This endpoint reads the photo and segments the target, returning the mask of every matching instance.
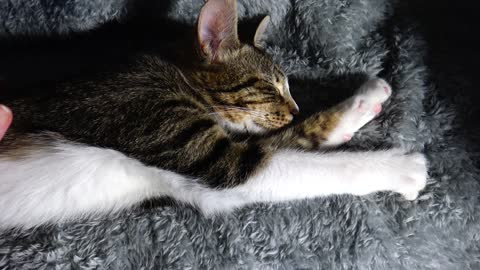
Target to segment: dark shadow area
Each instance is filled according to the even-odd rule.
[[[470,95],[474,94],[473,83],[476,76],[477,76],[480,57],[480,52],[478,49],[478,30],[477,17],[478,9],[473,1],[460,1],[456,2],[448,1],[441,1],[425,0],[423,1],[405,1],[403,4],[403,9],[408,10],[410,16],[418,23],[418,27],[427,43],[427,48],[428,52],[426,62],[433,80],[441,80],[443,76],[438,76],[445,74],[457,77],[462,78],[468,82],[470,87],[458,87],[456,93],[441,93],[447,95],[454,95],[461,94]]]
[[[295,119],[295,121],[300,121],[316,112],[326,109],[341,102],[354,94],[354,93],[362,84],[368,80],[367,74],[360,73],[358,74],[350,74],[342,76],[325,78],[321,80],[291,79],[289,81],[292,95],[300,108],[300,114]]]
[[[47,37],[21,36],[0,38],[0,85],[3,96],[36,93],[38,86],[75,78],[87,78],[106,70],[120,70],[127,67],[134,60],[136,55],[141,53],[156,54],[167,60],[172,57],[172,51],[179,47],[192,44],[192,40],[195,36],[195,28],[167,19],[167,13],[171,5],[169,1],[144,0],[131,2],[131,16],[123,22],[110,22],[90,31],[79,33],[73,33],[66,36],[53,35]],[[258,24],[263,17],[259,17],[248,21],[240,21],[239,30],[241,40],[253,40],[253,35]]]
[[[477,165],[480,165],[480,123],[480,106],[477,105],[479,97],[478,74],[478,68],[480,61],[480,52],[478,48],[479,41],[478,32],[478,9],[473,1],[436,1],[430,0],[416,1],[412,0],[402,2],[402,9],[417,23],[418,27],[426,41],[427,53],[425,60],[430,77],[430,81],[437,92],[439,98],[453,104],[456,114],[455,124],[460,127],[456,132],[465,139],[465,144],[469,146],[467,150],[473,154],[477,161]]]
[[[187,27],[164,19],[165,15],[157,11],[168,11],[171,1],[135,1],[131,8],[133,16],[124,22],[111,22],[91,31],[80,33],[74,33],[67,36],[56,35],[45,37],[19,36],[0,39],[0,86],[3,92],[8,91],[12,92],[27,91],[29,87],[54,81],[89,76],[106,69],[110,70],[121,68],[130,62],[133,54],[142,51],[159,51],[159,45],[163,45],[170,41],[178,40],[186,31]],[[156,10],[158,14],[152,14],[152,10]]]

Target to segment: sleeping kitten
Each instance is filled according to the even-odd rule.
[[[299,109],[290,94],[287,78],[283,72],[259,46],[259,41],[268,21],[268,17],[263,20],[258,28],[252,45],[240,43],[237,34],[236,4],[234,0],[210,0],[203,6],[198,20],[197,39],[198,58],[192,57],[190,63],[175,65],[153,56],[142,57],[127,71],[100,75],[93,81],[76,81],[57,85],[54,95],[17,98],[2,101],[16,113],[15,121],[0,146],[0,226],[26,228],[48,223],[71,220],[83,215],[116,211],[153,197],[166,196],[194,205],[206,214],[225,211],[256,202],[275,202],[338,194],[363,195],[378,191],[392,191],[400,193],[407,199],[414,200],[425,185],[427,176],[426,161],[421,153],[406,153],[400,149],[370,152],[317,152],[313,150],[337,146],[349,140],[355,132],[375,117],[391,94],[391,88],[384,80],[376,78],[364,83],[353,97],[326,111],[320,112],[297,124],[290,123]],[[249,132],[244,140],[233,135],[240,132]]]

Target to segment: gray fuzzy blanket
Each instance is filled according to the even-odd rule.
[[[478,147],[479,129],[475,122],[478,111],[473,100],[475,63],[479,61],[479,53],[474,51],[467,16],[475,17],[468,6],[446,6],[442,1],[330,0],[239,0],[240,19],[247,20],[268,13],[272,18],[267,41],[269,50],[290,74],[293,95],[306,113],[323,108],[349,94],[368,76],[381,76],[392,84],[394,93],[380,117],[364,128],[345,148],[350,151],[398,146],[427,153],[430,179],[426,189],[415,202],[409,202],[392,193],[380,193],[364,197],[338,196],[280,204],[266,204],[250,206],[227,215],[205,218],[193,209],[166,202],[145,205],[111,216],[40,228],[25,232],[12,231],[0,232],[0,269],[480,269],[480,179]],[[104,0],[80,1],[0,0],[0,39],[1,55],[7,55],[9,46],[2,45],[20,37],[68,35],[94,29],[110,21],[131,22],[131,18],[163,17],[180,24],[193,24],[203,1],[188,0],[166,1],[148,1]],[[8,75],[7,70],[16,69],[13,65],[0,67],[5,86],[17,77]],[[42,54],[41,49],[25,47],[30,51]]]

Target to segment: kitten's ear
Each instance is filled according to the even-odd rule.
[[[225,52],[239,47],[240,44],[237,32],[237,17],[236,0],[208,0],[201,10],[198,22],[198,39],[201,51],[208,60],[213,62],[218,61]]]
[[[264,17],[257,28],[257,29],[254,36],[254,45],[257,47],[261,48],[263,43],[262,41],[264,37],[264,34],[270,21],[270,15],[269,17],[268,15]]]

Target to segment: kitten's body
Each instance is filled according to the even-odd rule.
[[[298,109],[290,96],[286,77],[257,46],[241,45],[237,40],[235,1],[209,0],[202,10],[199,21],[199,45],[203,58],[190,65],[176,66],[153,57],[144,57],[126,71],[101,75],[93,81],[78,81],[56,86],[55,95],[28,97],[2,101],[12,108],[16,116],[12,129],[0,145],[0,226],[30,227],[49,222],[74,218],[80,215],[122,209],[152,197],[167,196],[195,205],[207,213],[229,210],[249,203],[269,201],[280,201],[343,193],[362,195],[381,190],[393,190],[413,199],[425,185],[426,175],[425,158],[420,154],[406,154],[399,150],[359,153],[317,153],[308,151],[339,145],[347,140],[378,113],[381,105],[392,93],[387,83],[380,79],[374,79],[364,84],[355,96],[327,111],[316,114],[300,123],[287,126]],[[241,139],[234,138],[231,133],[240,131],[271,131]],[[262,21],[260,32],[265,26]]]

